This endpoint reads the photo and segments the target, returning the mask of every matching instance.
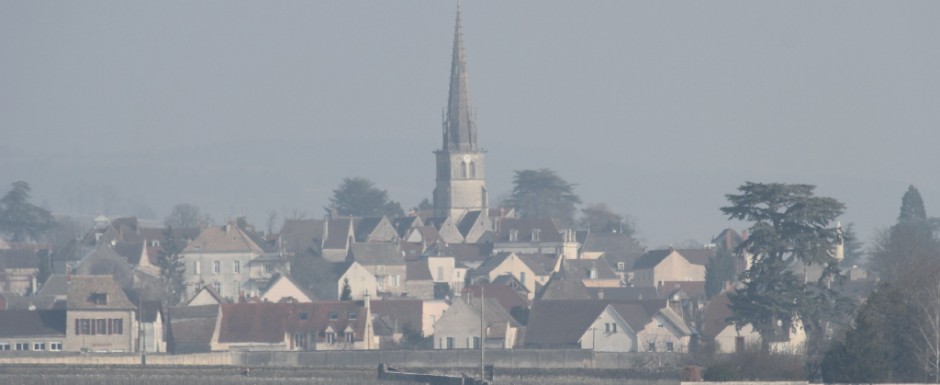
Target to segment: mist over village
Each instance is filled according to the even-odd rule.
[[[381,381],[439,384],[617,384],[714,382],[859,383],[940,383],[940,217],[935,215],[940,189],[936,175],[940,88],[938,4],[926,3],[605,4],[480,3],[227,3],[109,4],[86,2],[52,5],[0,2],[0,81],[0,383],[289,383],[313,380],[337,385]]]

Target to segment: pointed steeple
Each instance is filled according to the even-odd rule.
[[[458,2],[454,40],[449,95],[447,109],[444,120],[444,137],[443,150],[458,151],[477,151],[476,130],[470,96],[468,75],[460,14],[460,7]]]

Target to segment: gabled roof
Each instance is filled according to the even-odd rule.
[[[63,296],[67,295],[69,286],[68,281],[69,277],[66,275],[54,274],[49,276],[41,288],[37,293],[38,295]]]
[[[517,256],[537,275],[549,275],[553,272],[558,261],[559,256],[552,254],[522,253],[518,253]]]
[[[634,254],[639,250],[639,246],[633,238],[623,233],[607,232],[586,232],[585,237],[583,241],[582,250],[586,252],[602,252],[606,254],[611,254],[620,256],[628,254]]]
[[[629,300],[648,300],[660,298],[657,289],[653,287],[618,287],[616,288],[587,288],[593,298],[616,301]]]
[[[384,299],[370,301],[371,311],[372,315],[382,318],[394,332],[400,332],[408,324],[412,330],[421,331],[423,327],[423,301],[416,299]]]
[[[594,299],[583,283],[582,278],[569,277],[564,274],[555,273],[537,295],[537,300],[589,300]]]
[[[702,321],[702,325],[700,333],[701,338],[706,341],[711,341],[726,328],[733,324],[727,319],[734,315],[730,307],[731,302],[729,296],[729,292],[723,292],[712,297],[707,307]]]
[[[192,303],[198,298],[203,296],[207,296],[214,300],[216,304],[226,303],[230,302],[221,297],[210,285],[205,285],[196,292],[194,296],[187,301],[187,306]]]
[[[424,225],[419,216],[408,216],[406,217],[400,217],[392,219],[392,224],[398,234],[399,238],[403,238],[406,236],[410,229]]]
[[[345,249],[347,248],[350,237],[354,237],[351,224],[352,220],[351,218],[334,218],[326,220],[326,229],[327,233],[325,238],[323,241],[323,249]]]
[[[168,309],[168,320],[169,327],[168,340],[171,344],[174,353],[201,352],[208,352],[215,330],[219,313],[220,305],[204,305],[200,306],[187,306]]]
[[[652,250],[647,252],[637,259],[633,266],[633,269],[649,269],[654,267],[664,260],[667,257],[675,251],[671,247],[670,249]]]
[[[397,243],[386,243],[357,243],[350,246],[349,254],[351,258],[364,266],[389,265],[405,265],[404,257]]]
[[[703,266],[708,264],[709,259],[716,255],[717,249],[713,248],[709,248],[707,249],[677,249],[676,251],[692,264],[701,265]]]
[[[651,322],[653,313],[651,313],[642,305],[635,303],[615,303],[608,306],[619,315],[630,327],[635,333],[643,330],[646,325]]]
[[[640,304],[649,313],[664,307],[666,302],[661,300],[645,301],[576,300],[546,300],[544,301],[535,301],[530,312],[525,343],[527,347],[555,348],[568,347],[580,347],[580,339],[583,334],[609,304],[626,303]]]
[[[502,218],[499,222],[497,241],[504,242],[510,242],[510,235],[512,231],[517,231],[517,238],[514,242],[527,242],[531,241],[532,230],[539,229],[539,242],[562,242],[563,240],[560,227],[558,223],[551,219],[525,218]]]
[[[157,315],[162,313],[163,310],[161,301],[146,300],[140,302],[141,305],[137,314],[139,320],[146,323],[151,323],[156,321]]]
[[[48,295],[32,295],[26,296],[13,293],[0,293],[0,310],[4,309],[13,310],[50,310],[61,309],[66,309],[64,296],[60,297]]]
[[[466,237],[472,229],[483,212],[479,210],[474,210],[472,211],[468,211],[461,219],[457,225],[458,230],[462,236]]]
[[[48,337],[46,336],[59,337],[64,337],[66,332],[66,310],[0,310],[0,338]]]
[[[713,238],[712,242],[720,247],[722,247],[726,250],[734,250],[740,243],[744,241],[743,237],[738,233],[734,230],[730,228],[726,228],[719,233],[715,238]]]
[[[39,260],[36,250],[22,249],[0,249],[0,271],[7,269],[25,269],[38,268]]]
[[[249,234],[238,226],[231,224],[224,226],[210,226],[203,230],[198,237],[187,245],[183,252],[197,252],[201,253],[210,252],[248,252],[260,254],[265,252],[261,245],[255,242]]]
[[[591,300],[548,300],[534,302],[530,311],[525,343],[526,347],[549,348],[574,347],[580,347],[579,339],[610,302]]]
[[[325,223],[323,220],[309,219],[290,219],[284,221],[280,231],[280,235],[282,247],[286,250],[293,253],[300,253],[311,250],[317,255],[320,251]]]
[[[432,281],[433,279],[428,264],[427,259],[419,261],[408,262],[406,266],[406,281]]]
[[[348,328],[352,329],[355,341],[361,341],[365,332],[365,325],[368,320],[365,314],[365,306],[363,301],[321,301],[323,302],[289,304],[291,311],[286,330],[288,332],[316,332],[321,341],[324,337],[319,337],[319,333],[330,328],[339,334]],[[303,318],[306,312],[306,319]]]
[[[591,279],[592,270],[595,274],[594,279],[601,280],[615,280],[620,279],[607,262],[603,259],[589,260],[584,260],[566,259],[562,261],[562,273],[569,278],[584,279]]]
[[[275,343],[284,342],[287,323],[290,318],[290,304],[268,303],[239,303],[237,304],[221,304],[221,311],[222,321],[220,325],[219,338],[219,343]]]
[[[91,275],[89,276],[72,276],[69,285],[67,301],[67,309],[72,310],[102,309],[115,310],[124,310],[137,308],[130,301],[121,288],[110,275]],[[104,295],[102,302],[96,302],[100,295]]]
[[[367,241],[368,236],[372,233],[385,218],[386,217],[360,217],[353,219],[353,224],[356,242],[363,242]]]
[[[475,298],[479,298],[482,292],[486,298],[496,300],[505,310],[510,311],[515,307],[529,307],[529,301],[512,288],[502,284],[483,284],[481,285],[472,285],[464,288],[463,292],[468,293]]]
[[[690,298],[705,298],[705,281],[663,281],[661,285],[658,288],[660,298],[669,298],[674,293],[680,291],[686,294]]]

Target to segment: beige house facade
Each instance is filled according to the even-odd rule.
[[[67,304],[66,336],[62,350],[74,352],[136,352],[137,334],[135,307],[111,276],[72,276],[69,285]]]
[[[659,282],[672,281],[705,281],[705,267],[708,259],[700,257],[701,253],[694,253],[690,251],[671,249],[649,251],[636,261],[633,268],[633,282],[635,286],[644,287],[656,287]]]

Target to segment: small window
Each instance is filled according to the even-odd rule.
[[[605,323],[605,332],[610,333],[608,332],[612,332],[611,331],[610,323]]]
[[[531,240],[534,242],[536,242],[540,241],[540,229],[533,229],[532,232],[531,236]]]
[[[220,296],[224,295],[223,294],[222,291],[222,287],[221,282],[220,282],[217,281],[212,283],[213,288],[216,293]]]
[[[116,334],[119,335],[123,334],[123,320],[121,319],[112,319],[112,334]]]
[[[309,318],[309,314],[306,312],[301,312],[299,315],[299,319],[302,320],[306,320]]]
[[[357,313],[355,312],[349,312],[348,317],[349,320],[356,320],[357,318]]]
[[[518,230],[516,229],[511,229],[509,232],[509,240],[510,242],[514,242],[518,240]]]
[[[221,261],[213,261],[213,274],[220,274],[221,272]]]
[[[336,334],[332,332],[328,332],[330,333],[326,333],[326,342],[329,344],[335,344],[336,340]]]
[[[480,337],[476,336],[474,336],[472,340],[472,348],[475,349],[480,349]]]
[[[619,271],[623,271],[625,268],[625,263],[623,262],[618,262],[617,264],[617,268]]]
[[[648,351],[653,352],[657,351],[656,350],[656,347],[655,342],[649,342],[648,345]]]
[[[454,349],[455,342],[453,337],[446,337],[446,342],[445,349]]]
[[[240,261],[234,261],[233,264],[233,271],[235,274],[239,274],[240,272]]]
[[[33,349],[31,350],[38,351],[42,351],[46,350],[45,347],[45,343],[43,342],[37,342],[33,343]]]
[[[198,261],[194,261],[194,271],[196,275],[202,274],[201,273],[201,263]]]
[[[616,333],[617,331],[617,324],[615,323],[610,324],[612,325],[612,333]]]
[[[160,246],[160,242],[157,240],[152,240],[151,243],[151,247],[158,247]]]
[[[93,293],[90,298],[90,302],[93,304],[100,305],[107,305],[107,294],[105,293]]]
[[[345,336],[346,343],[350,343],[350,344],[354,342],[354,333],[349,332],[351,333],[346,333]]]
[[[17,342],[15,345],[15,350],[18,351],[28,351],[29,349],[29,343],[27,342]]]
[[[674,343],[672,342],[667,342],[666,345],[666,351],[671,352],[675,351],[674,350]]]
[[[0,342],[0,351],[7,351],[11,350],[11,346],[10,343],[6,342]]]
[[[329,319],[332,320],[337,320],[338,318],[338,313],[336,312],[330,312],[329,315]]]
[[[49,350],[52,351],[61,351],[62,349],[62,342],[54,341],[56,342],[50,342],[49,346]]]
[[[107,330],[106,321],[105,319],[97,319],[96,321],[95,319],[96,329],[96,334],[104,335],[107,334]]]

